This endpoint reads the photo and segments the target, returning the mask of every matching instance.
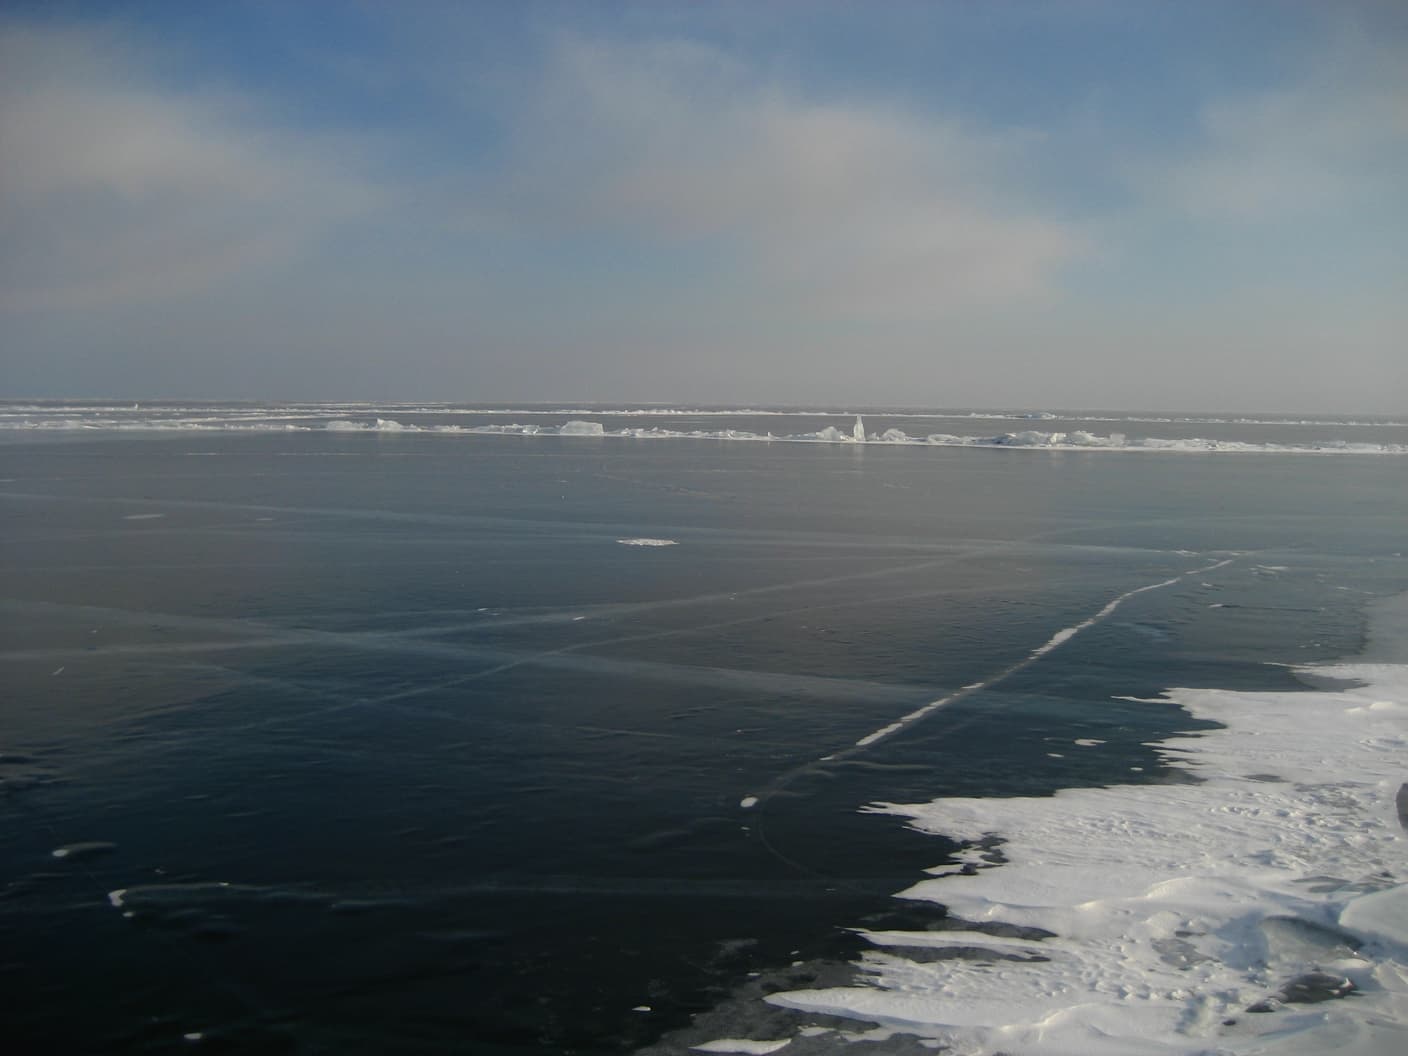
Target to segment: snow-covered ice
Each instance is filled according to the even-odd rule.
[[[790,1044],[791,1039],[771,1040],[755,1040],[732,1038],[723,1038],[690,1047],[695,1051],[709,1053],[751,1054],[751,1056],[761,1056],[778,1051]]]
[[[874,803],[868,810],[907,817],[914,828],[964,841],[974,849],[957,857],[971,868],[940,867],[900,897],[942,903],[956,920],[1042,929],[1055,937],[1020,944],[1048,959],[908,959],[904,947],[959,945],[991,950],[1002,941],[987,934],[956,941],[952,933],[869,933],[874,948],[861,962],[871,985],[787,992],[768,999],[785,1007],[862,1019],[941,1041],[958,1053],[1111,1054],[1271,1053],[1388,1056],[1408,1051],[1408,836],[1400,826],[1396,798],[1408,772],[1408,666],[1348,662],[1309,669],[1316,677],[1349,681],[1352,689],[1258,693],[1176,688],[1162,698],[1225,727],[1157,746],[1196,782],[1065,790],[1047,798],[949,799],[917,804]],[[993,865],[976,846],[997,838],[1006,862]]]

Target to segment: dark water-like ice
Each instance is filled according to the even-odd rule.
[[[25,1051],[161,1051],[200,1042],[256,1051],[628,1051],[710,1008],[750,978],[801,961],[846,964],[858,924],[915,923],[892,895],[953,846],[857,809],[869,802],[1047,793],[1062,787],[1168,779],[1149,741],[1203,725],[1174,708],[1135,702],[1167,687],[1292,688],[1283,665],[1350,654],[1358,648],[1365,602],[1403,588],[1408,465],[1401,458],[1135,454],[804,445],[331,432],[36,432],[0,447],[4,581],[0,593],[0,858],[10,1037]],[[858,751],[855,743],[948,694],[953,702]],[[1079,737],[1103,742],[1098,753],[1060,750]],[[1097,619],[1031,662],[1043,642]]]

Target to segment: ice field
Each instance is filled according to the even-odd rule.
[[[6,522],[0,612],[0,930],[12,999],[9,1038],[25,1051],[668,1052],[1399,1054],[1408,1017],[1407,685],[1407,424],[1379,421],[948,411],[81,403],[0,406],[0,506]],[[1125,441],[1083,448],[1079,434]]]

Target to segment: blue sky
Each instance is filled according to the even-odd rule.
[[[15,3],[0,11],[0,395],[496,401],[565,400],[1404,412],[1408,396],[1408,4],[1079,0],[907,3],[284,3]]]

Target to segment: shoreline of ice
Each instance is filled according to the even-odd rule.
[[[766,999],[776,1006],[870,1023],[972,1056],[1002,1052],[1099,1056],[1283,1053],[1394,1056],[1408,1047],[1408,838],[1401,818],[1408,757],[1408,665],[1358,659],[1300,669],[1309,677],[1350,681],[1349,688],[1267,692],[1172,688],[1156,699],[1223,725],[1206,733],[1173,737],[1155,745],[1171,765],[1196,779],[1187,783],[1066,789],[1049,798],[950,799],[918,804],[877,803],[866,811],[902,816],[916,829],[963,841],[968,849],[897,897],[942,904],[961,931],[860,933],[871,945],[859,964],[867,984],[786,992]],[[1043,938],[1005,941],[990,934],[994,923],[1011,927]],[[936,945],[956,955],[934,958]]]
[[[871,447],[926,447],[1074,452],[1211,453],[1327,455],[1408,455],[1408,444],[1343,441],[1284,443],[1195,438],[1130,437],[1120,432],[1098,434],[1079,429],[1049,431],[1030,429],[985,436],[944,433],[910,435],[896,428],[861,435],[855,430],[830,426],[810,432],[790,434],[759,433],[742,429],[676,430],[657,426],[608,429],[600,422],[573,418],[559,425],[520,423],[469,425],[404,423],[396,419],[376,417],[367,420],[332,418],[308,424],[304,415],[263,416],[250,414],[232,418],[118,420],[79,418],[0,420],[0,430],[9,431],[310,434],[319,433],[449,436],[580,437],[625,440],[698,440],[771,443],[806,443]],[[1195,419],[1125,419],[1102,420],[1189,422]],[[1354,424],[1358,423],[1264,423],[1259,424]],[[638,412],[594,412],[601,415]],[[790,415],[799,412],[761,412]],[[1230,420],[1223,424],[1249,424]]]
[[[76,412],[122,414],[147,412],[207,414],[218,409],[248,418],[308,418],[340,413],[371,413],[381,410],[399,413],[450,415],[621,417],[850,417],[856,413],[917,419],[959,419],[1021,421],[1125,422],[1147,424],[1187,424],[1376,427],[1408,427],[1408,421],[1379,416],[1334,418],[1286,415],[1180,414],[1137,411],[1118,413],[1096,409],[1031,410],[1009,409],[933,409],[873,406],[856,408],[828,407],[695,407],[652,404],[612,406],[477,406],[421,402],[369,402],[347,401],[270,403],[156,401],[148,404],[105,401],[0,401],[0,423],[8,415],[18,413],[53,413],[66,408]]]

